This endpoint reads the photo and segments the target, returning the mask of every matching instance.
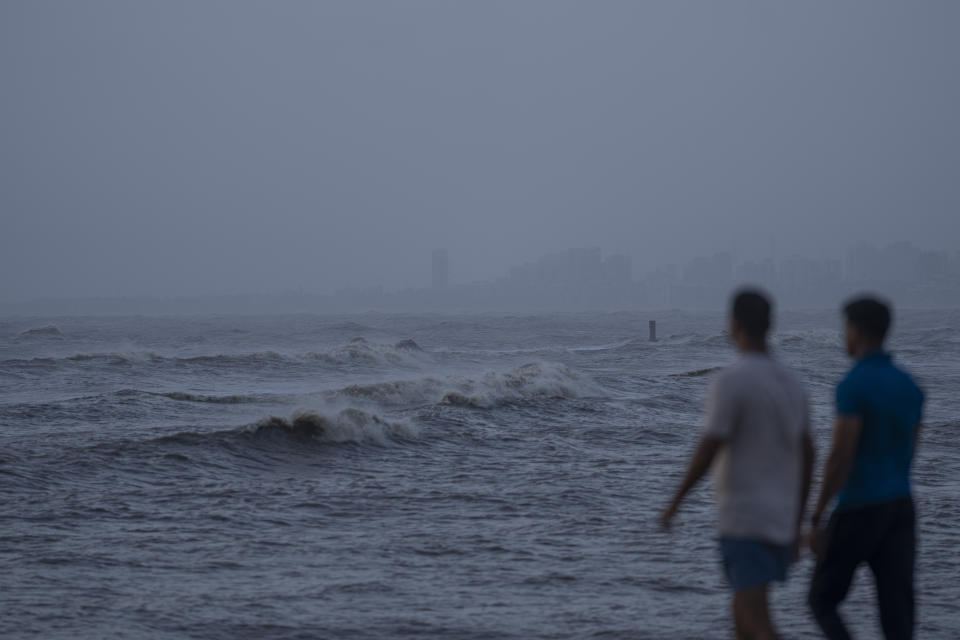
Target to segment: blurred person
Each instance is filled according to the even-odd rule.
[[[786,579],[787,569],[796,556],[800,528],[811,478],[814,450],[810,434],[808,397],[797,376],[771,357],[766,339],[770,326],[771,304],[759,291],[743,290],[733,295],[730,318],[730,335],[742,358],[719,374],[709,386],[705,427],[679,488],[659,519],[668,530],[683,498],[708,471],[716,458],[715,476],[717,493],[719,544],[724,573],[733,592],[733,615],[736,638],[743,640],[766,640],[778,637],[768,610],[768,584]]]
[[[914,598],[915,515],[910,486],[910,469],[920,429],[924,396],[910,375],[896,366],[883,346],[892,319],[889,306],[875,298],[860,298],[844,306],[846,351],[856,362],[837,388],[835,422],[831,449],[827,459],[822,486],[811,517],[811,547],[818,556],[809,592],[809,605],[823,633],[832,640],[851,638],[837,610],[847,593],[857,567],[866,562],[874,576],[882,630],[887,640],[912,638],[915,617]],[[835,496],[837,504],[824,530],[819,529],[824,510]]]

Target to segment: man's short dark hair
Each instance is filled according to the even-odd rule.
[[[854,327],[867,337],[882,343],[885,338],[891,323],[891,311],[887,304],[873,297],[860,297],[846,303],[843,310],[848,323]]]
[[[743,289],[734,294],[732,305],[732,315],[741,329],[750,337],[760,339],[765,338],[771,324],[771,305],[766,295],[755,289]]]

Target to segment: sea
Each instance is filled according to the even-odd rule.
[[[276,315],[270,316],[0,318],[0,637],[57,639],[544,638],[731,638],[730,592],[724,584],[718,559],[712,486],[709,479],[690,495],[670,532],[660,531],[656,518],[677,484],[702,427],[705,391],[717,369],[736,361],[722,311],[653,313]],[[913,471],[918,520],[918,638],[960,638],[960,310],[898,312],[890,350],[926,391],[925,423]],[[820,472],[829,445],[834,387],[850,364],[842,350],[840,314],[835,311],[781,312],[771,340],[775,356],[799,372],[810,393]],[[818,637],[804,600],[814,560],[807,552],[770,594],[774,620],[787,638]],[[880,638],[871,575],[862,568],[841,611],[859,639]],[[648,341],[648,321],[657,321],[658,341]]]

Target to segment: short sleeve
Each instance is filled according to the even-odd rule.
[[[729,378],[721,374],[711,384],[709,388],[706,406],[706,422],[704,431],[705,435],[711,436],[720,439],[727,439],[732,436],[736,424],[738,412],[738,403],[735,390],[731,384]]]
[[[836,410],[838,415],[861,415],[859,398],[855,386],[848,377],[838,385],[836,393]]]

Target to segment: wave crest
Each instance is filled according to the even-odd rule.
[[[301,442],[318,440],[337,442],[371,442],[384,443],[395,438],[407,438],[417,436],[417,431],[411,424],[404,421],[388,421],[375,414],[355,408],[347,408],[331,416],[310,411],[298,411],[288,418],[271,416],[260,421],[244,431],[258,437],[273,437],[279,435]]]
[[[596,384],[580,376],[561,364],[537,362],[522,365],[506,371],[489,371],[476,378],[466,378],[453,375],[444,378],[430,377],[411,380],[397,380],[351,385],[330,393],[332,401],[342,397],[380,405],[397,406],[412,406],[428,404],[441,404],[482,408],[491,408],[508,404],[520,404],[550,398],[569,398],[604,395]]]
[[[596,386],[581,378],[564,365],[543,363],[528,363],[505,372],[489,372],[484,375],[473,394],[468,396],[476,406],[491,407],[500,404],[519,402],[530,399],[555,398],[570,398],[597,394]]]
[[[171,356],[149,351],[130,351],[75,353],[71,355],[38,357],[30,359],[10,359],[2,361],[4,365],[15,366],[54,365],[60,363],[83,364],[100,364],[110,366],[145,364],[216,368],[277,367],[315,362],[332,366],[361,365],[381,366],[388,365],[411,365],[421,361],[425,351],[412,339],[403,340],[393,345],[371,343],[359,337],[348,343],[324,350],[302,353],[284,353],[271,350],[248,352]]]
[[[161,437],[151,442],[163,444],[186,445],[204,447],[222,447],[233,452],[242,452],[249,447],[259,448],[273,444],[294,443],[300,445],[331,443],[371,443],[384,445],[401,440],[409,440],[419,436],[419,429],[415,424],[405,421],[387,420],[373,413],[355,408],[347,408],[335,413],[327,414],[310,411],[297,411],[289,417],[277,416],[268,416],[250,425],[238,428],[211,432],[188,431]]]
[[[217,404],[242,404],[264,402],[272,400],[275,396],[265,395],[249,395],[237,394],[221,396],[200,394],[178,391],[170,392],[145,392],[151,395],[167,398],[173,400],[185,402],[210,403]]]
[[[703,368],[686,371],[686,372],[670,374],[673,377],[702,377],[711,375],[724,369],[724,366],[711,366]]]
[[[304,358],[320,361],[332,365],[366,364],[375,365],[385,364],[394,365],[400,365],[412,362],[423,350],[414,340],[403,340],[394,345],[371,343],[359,337],[347,344],[338,346],[327,350],[307,353]]]
[[[19,333],[18,338],[22,339],[41,338],[63,339],[63,335],[59,328],[54,325],[48,325],[46,326],[33,328],[25,330]]]

